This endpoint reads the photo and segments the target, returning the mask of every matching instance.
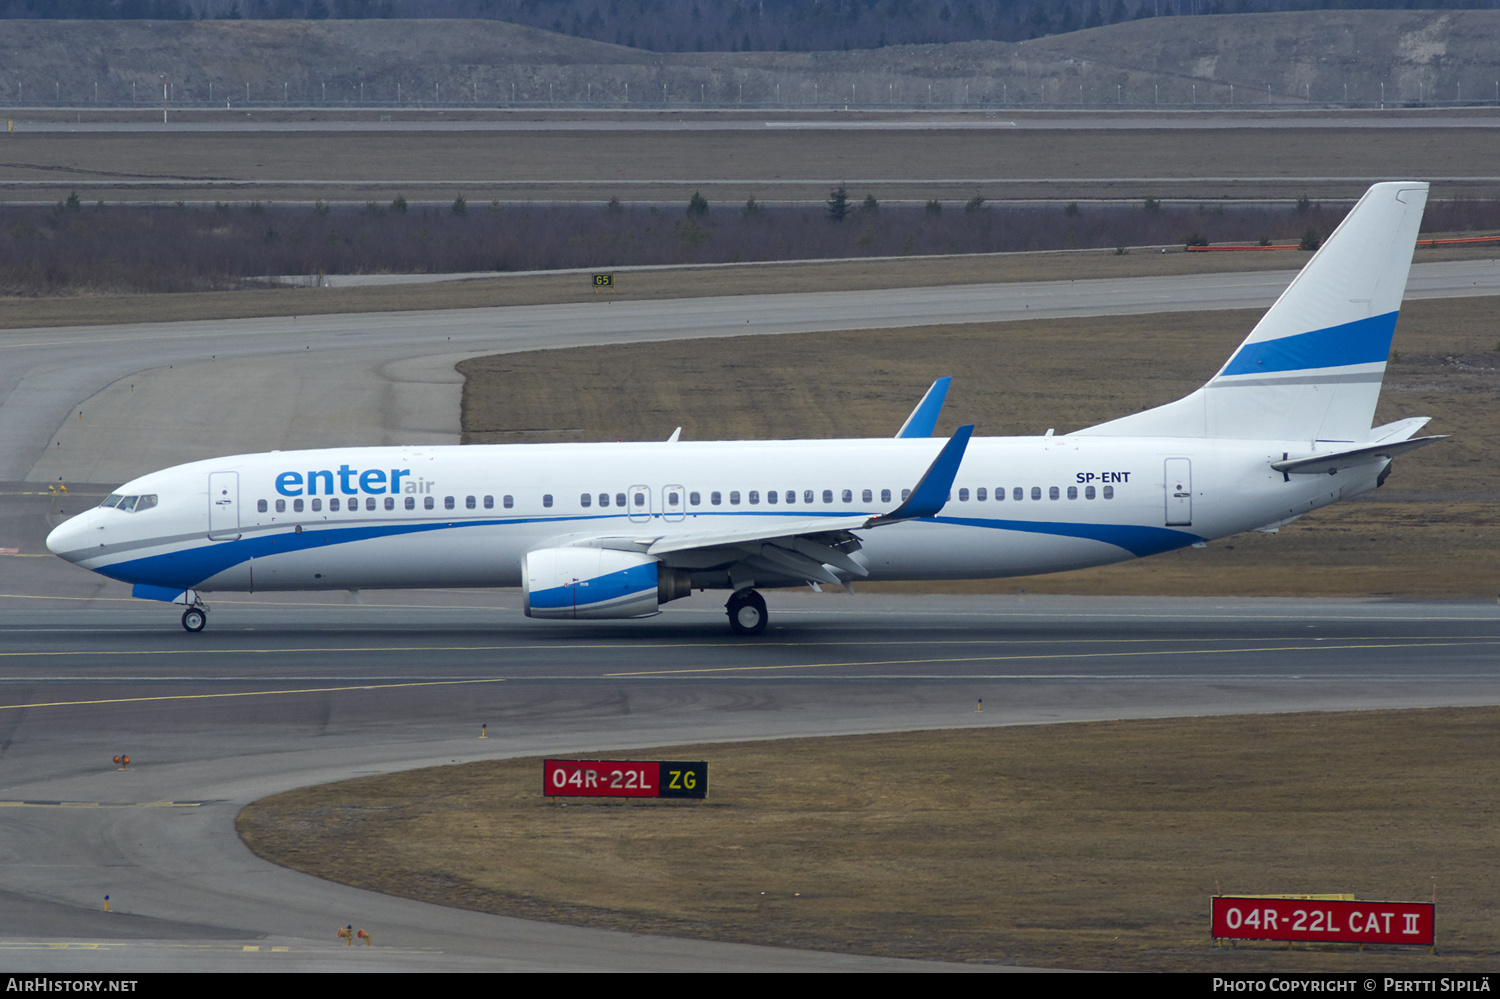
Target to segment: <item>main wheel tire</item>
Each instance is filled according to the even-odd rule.
[[[206,612],[199,608],[189,608],[183,614],[181,620],[182,625],[185,630],[192,633],[202,632],[206,625]]]
[[[734,594],[726,605],[730,626],[733,633],[739,635],[756,635],[765,630],[768,618],[765,601],[758,592],[752,590]]]

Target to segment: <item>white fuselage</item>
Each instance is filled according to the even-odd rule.
[[[521,585],[525,553],[615,537],[660,537],[744,528],[770,533],[777,523],[887,514],[899,504],[945,443],[938,438],[752,442],[519,445],[334,449],[235,456],[188,464],[143,476],[121,487],[118,495],[156,497],[147,509],[97,508],[69,520],[49,537],[49,547],[71,561],[114,578],[147,586],[203,592]],[[1383,462],[1333,475],[1283,475],[1269,466],[1288,452],[1307,453],[1311,443],[1204,439],[1083,437],[974,438],[964,456],[947,503],[938,515],[860,532],[857,558],[873,580],[985,578],[1059,571],[1126,560],[1277,523],[1374,487]],[[701,573],[723,557],[711,551],[684,551],[661,559],[667,565]],[[755,586],[799,583],[762,572]],[[699,574],[692,585],[735,587]]]

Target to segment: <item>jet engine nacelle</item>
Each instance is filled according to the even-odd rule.
[[[685,595],[691,590],[686,572],[665,567],[657,559],[641,553],[588,547],[564,547],[535,550],[523,556],[524,610],[528,617],[557,619],[642,617],[656,614],[660,604]]]

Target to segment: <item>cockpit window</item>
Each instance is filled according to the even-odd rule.
[[[117,494],[113,494],[105,498],[100,507],[115,508],[127,513],[138,512],[155,507],[159,503],[157,494],[134,495],[128,496]]]

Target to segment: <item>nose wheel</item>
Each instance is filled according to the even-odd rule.
[[[767,622],[767,609],[763,597],[753,589],[734,593],[725,606],[732,632],[737,635],[758,635],[765,629]]]
[[[207,617],[205,609],[190,606],[182,615],[181,622],[184,629],[191,633],[201,632],[206,626]]]

